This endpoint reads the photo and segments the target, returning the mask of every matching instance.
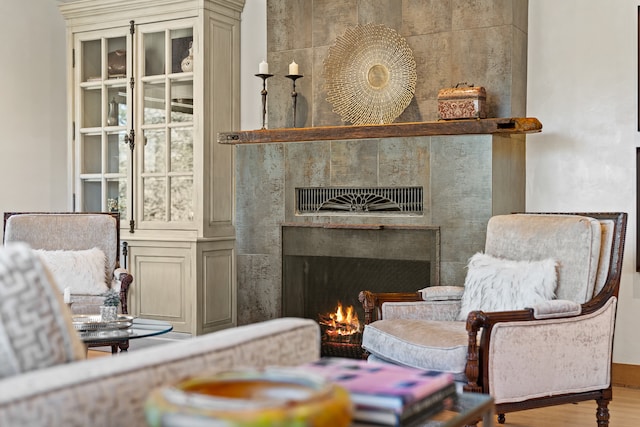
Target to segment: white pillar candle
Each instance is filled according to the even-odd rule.
[[[292,75],[298,75],[299,73],[299,69],[298,64],[294,61],[290,64],[289,65],[289,74]]]
[[[268,64],[266,61],[262,61],[259,65],[259,74],[269,74],[269,71]]]
[[[71,291],[70,287],[66,287],[65,289],[64,287],[64,302],[66,303],[70,303],[71,301]]]

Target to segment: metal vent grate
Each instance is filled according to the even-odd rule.
[[[423,187],[403,187],[351,188],[341,187],[337,188],[317,187],[307,188],[296,188],[296,202],[297,212],[302,214],[307,213],[335,212],[350,213],[387,212],[423,214]]]

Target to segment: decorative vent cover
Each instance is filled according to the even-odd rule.
[[[318,187],[314,188],[296,188],[296,200],[297,214],[331,212],[350,213],[387,212],[423,214],[423,187],[363,188],[347,188],[343,187],[335,188]]]

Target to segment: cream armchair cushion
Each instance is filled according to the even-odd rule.
[[[366,326],[362,345],[374,358],[391,363],[423,369],[427,366],[434,370],[452,373],[456,381],[465,381],[464,373],[467,353],[468,337],[465,327],[465,322],[412,319],[384,319],[372,323]]]

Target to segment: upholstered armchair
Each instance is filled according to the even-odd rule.
[[[587,213],[583,214],[519,214],[495,216],[488,221],[485,250],[470,259],[464,286],[432,286],[410,294],[361,292],[360,299],[365,309],[365,324],[363,346],[370,358],[422,368],[453,372],[466,391],[491,394],[494,398],[499,422],[504,424],[506,412],[588,400],[597,401],[597,426],[609,426],[608,405],[612,398],[611,373],[613,340],[627,219],[626,213]]]
[[[121,313],[128,314],[127,295],[133,278],[125,269],[120,267],[119,213],[4,213],[4,243],[24,242],[37,252],[41,259],[52,273],[61,292],[69,286],[71,292],[72,312],[78,314],[97,314],[104,298],[103,294],[109,289],[114,289],[120,292],[121,306]]]

